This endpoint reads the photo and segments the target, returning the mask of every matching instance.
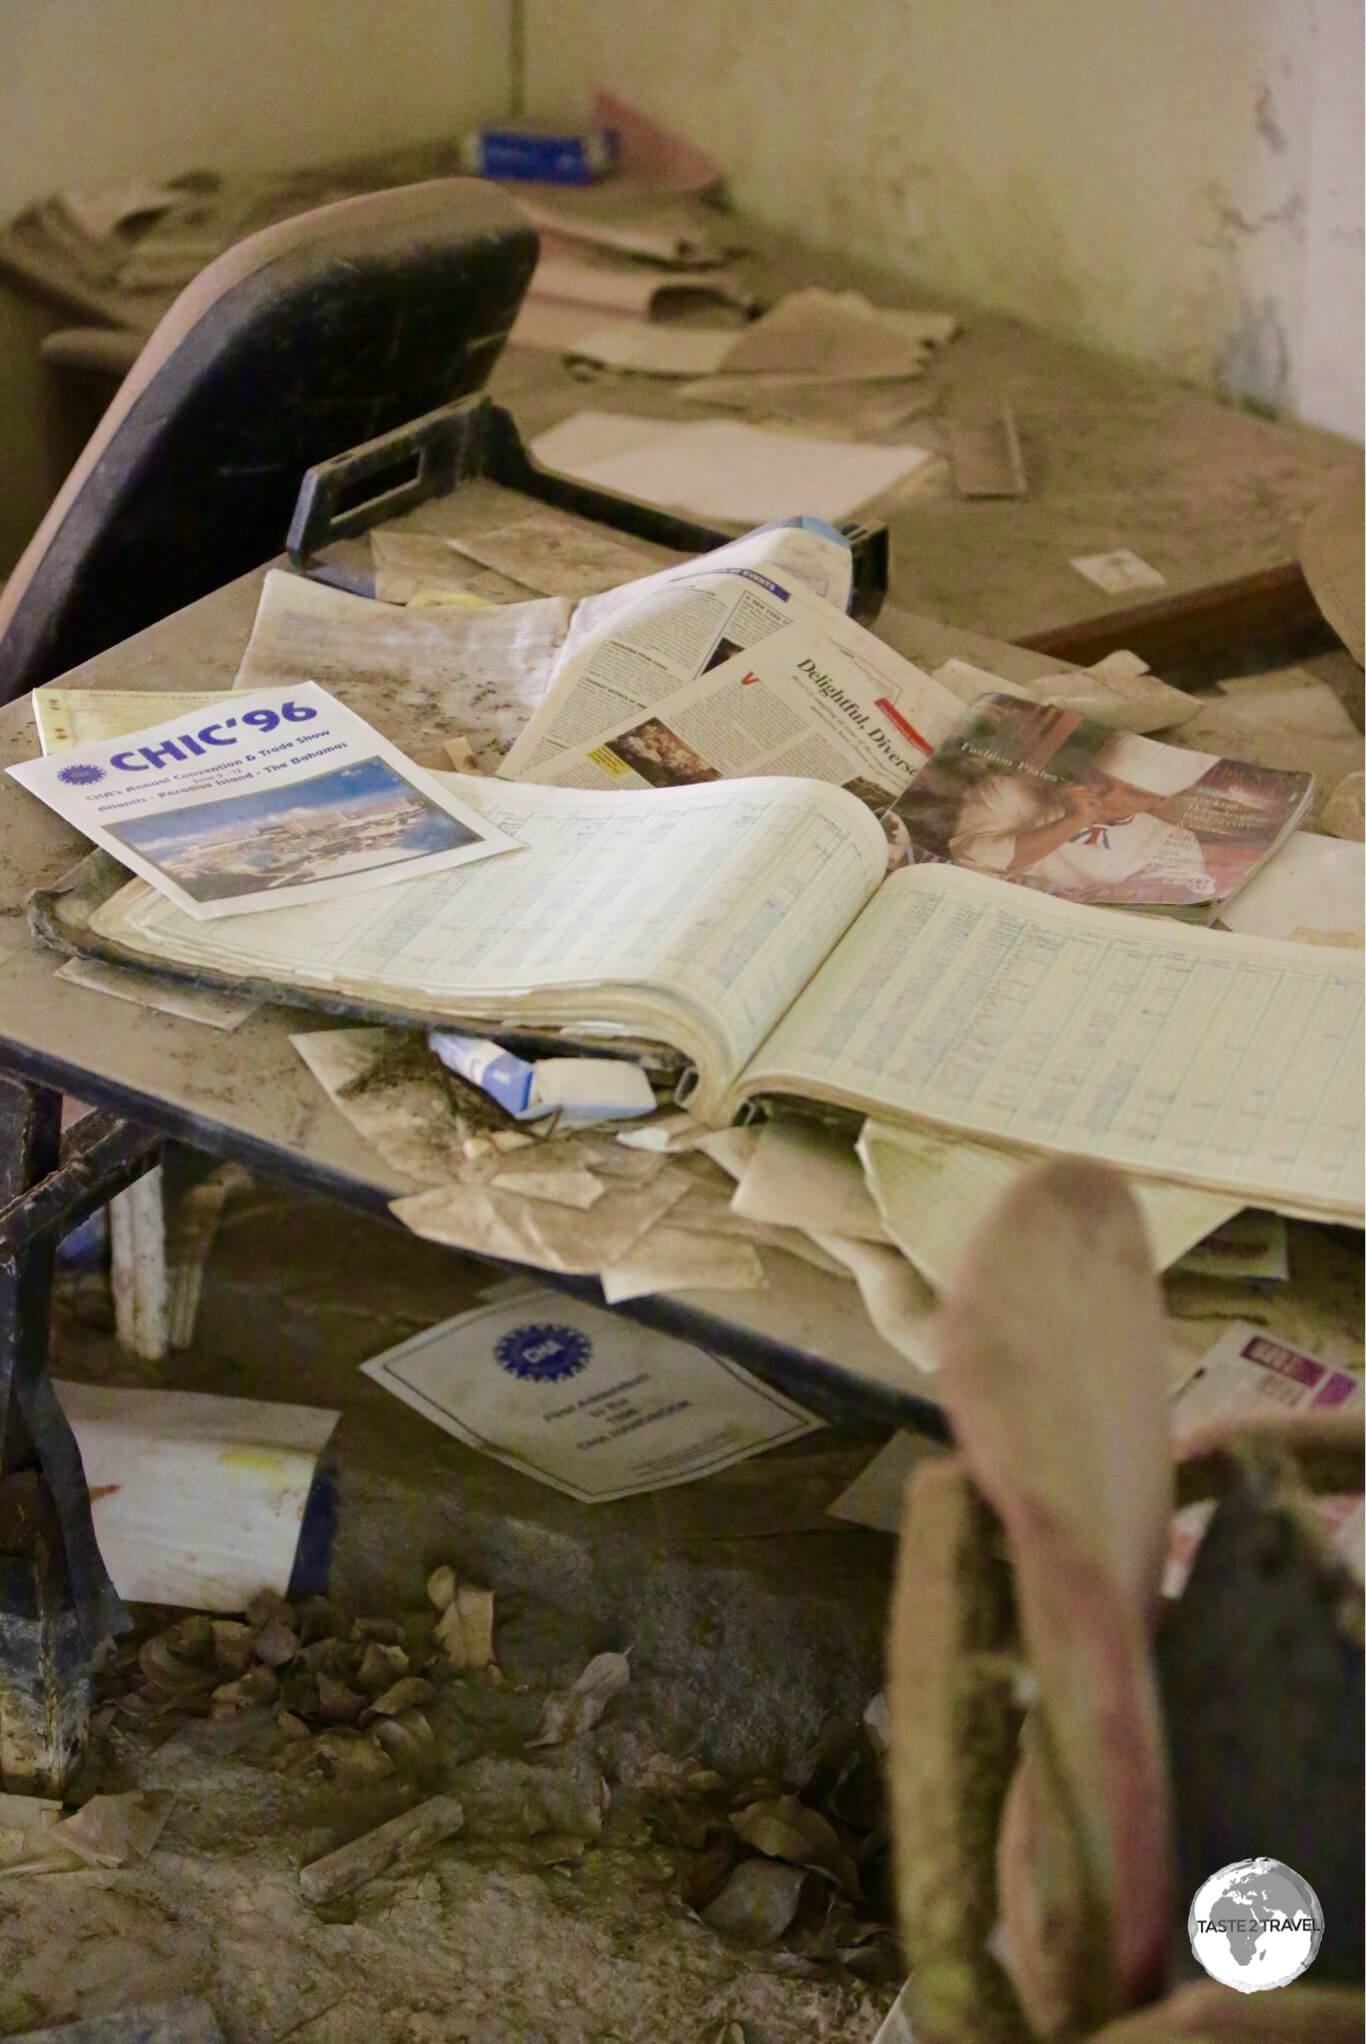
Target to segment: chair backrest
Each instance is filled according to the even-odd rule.
[[[266,560],[281,547],[304,470],[483,384],[500,352],[537,260],[537,235],[505,193],[473,179],[444,179],[349,199],[271,226],[227,251],[188,286],[155,329],[0,596],[0,703],[54,677]]]

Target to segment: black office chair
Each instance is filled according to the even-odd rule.
[[[0,703],[47,681],[266,560],[281,548],[304,470],[483,385],[502,348],[537,259],[537,237],[511,199],[480,181],[447,178],[344,200],[263,230],[226,252],[187,287],[150,337],[0,596]]]

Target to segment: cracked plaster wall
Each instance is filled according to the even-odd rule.
[[[782,0],[527,0],[527,104],[534,113],[579,112],[595,82],[606,82],[712,151],[740,204],[766,220],[920,282],[1162,368],[1218,392],[1362,438],[1362,0]]]

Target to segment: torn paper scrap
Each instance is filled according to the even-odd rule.
[[[935,679],[950,689],[965,705],[970,706],[982,695],[995,692],[1066,708],[1113,729],[1141,734],[1184,724],[1200,713],[1200,701],[1150,674],[1138,656],[1115,652],[1088,669],[1067,669],[1024,683],[1001,680],[983,668],[957,658],[942,663],[935,671]]]
[[[948,1282],[966,1244],[1016,1178],[1032,1161],[1028,1156],[968,1140],[944,1138],[868,1120],[857,1143],[870,1191],[890,1236],[930,1284],[941,1290]],[[1156,1267],[1163,1270],[1242,1208],[1242,1200],[1157,1180],[1130,1179],[1130,1187],[1143,1215]]]
[[[661,1173],[647,1184],[612,1186],[587,1212],[498,1190],[498,1185],[450,1185],[401,1198],[390,1205],[395,1217],[416,1234],[474,1254],[564,1274],[593,1275],[623,1259],[639,1239],[662,1218],[687,1189],[687,1181]]]
[[[622,372],[686,379],[708,376],[720,366],[735,335],[732,329],[653,323],[644,318],[611,317],[582,304],[530,297],[524,301],[508,337],[512,344],[568,356]]]
[[[472,610],[415,609],[355,596],[274,568],[266,576],[252,633],[234,684],[237,690],[296,684],[307,678],[320,679],[330,692],[397,745],[410,751],[434,743],[446,728],[468,736],[482,768],[497,763],[540,700],[569,623],[570,607],[562,598],[544,598]]]
[[[658,570],[659,553],[545,506],[511,522],[463,535],[451,543],[471,561],[489,571],[516,578],[546,595],[576,600],[635,582]]]
[[[375,597],[395,605],[419,605],[440,601],[464,603],[472,607],[525,602],[536,594],[536,585],[523,583],[473,560],[451,541],[440,535],[376,528],[369,535],[375,563]]]
[[[700,1348],[547,1290],[517,1287],[485,1305],[433,1328],[363,1365],[364,1373],[459,1439],[588,1504],[678,1485],[810,1432],[820,1423],[736,1365]]]
[[[261,1004],[257,1000],[208,989],[162,982],[136,971],[93,959],[72,958],[53,975],[56,979],[133,1004],[226,1031],[237,1029]]]
[[[1366,932],[1366,850],[1360,843],[1307,831],[1295,831],[1238,895],[1221,907],[1219,921],[1225,928],[1242,935],[1315,942],[1326,936],[1363,942]]]
[[[957,492],[965,498],[1017,498],[1027,496],[1027,482],[1014,411],[1008,401],[1002,401],[991,416],[950,419],[948,426],[949,450]]]
[[[867,1185],[852,1137],[837,1131],[794,1121],[771,1121],[756,1132],[738,1131],[753,1136],[753,1148],[730,1203],[735,1215],[784,1226],[884,1243],[891,1239]]]
[[[320,1456],[340,1416],[337,1411],[180,1391],[128,1389],[55,1381],[54,1387],[77,1439],[91,1494],[96,1538],[117,1590],[126,1600],[236,1613],[263,1587],[286,1593]]]
[[[858,291],[833,292],[821,287],[811,287],[787,294],[771,310],[738,334],[725,358],[725,372],[788,373],[833,380],[910,376],[919,372],[927,355],[950,339],[958,326],[953,315],[876,306]]]
[[[648,1294],[703,1289],[718,1291],[742,1291],[762,1288],[766,1281],[763,1264],[756,1248],[747,1240],[670,1225],[667,1219],[644,1235],[620,1261],[604,1267],[599,1278],[608,1305]]]
[[[1259,1209],[1247,1209],[1228,1220],[1188,1251],[1173,1268],[1177,1274],[1242,1279],[1275,1284],[1289,1279],[1288,1225],[1282,1215]]]
[[[1171,1416],[1179,1455],[1182,1442],[1213,1423],[1241,1419],[1252,1422],[1290,1410],[1360,1412],[1366,1404],[1366,1391],[1361,1376],[1289,1345],[1248,1323],[1238,1322],[1227,1328],[1173,1397]],[[1340,1557],[1360,1580],[1365,1512],[1361,1498],[1318,1498],[1312,1505]],[[1174,1519],[1163,1583],[1166,1596],[1179,1595],[1189,1575],[1201,1539],[1213,1513],[1213,1504],[1201,1503],[1184,1508]]]
[[[899,1534],[905,1485],[924,1462],[948,1452],[944,1444],[902,1430],[894,1435],[826,1509],[832,1517],[894,1535]]]
[[[1117,594],[1166,587],[1166,577],[1129,548],[1117,548],[1107,552],[1072,558],[1069,563],[1079,574],[1106,593]]]
[[[899,1354],[925,1374],[938,1369],[937,1336],[938,1303],[933,1291],[910,1261],[895,1247],[835,1235],[812,1233],[813,1242],[852,1275],[875,1331]]]
[[[504,1116],[494,1103],[444,1069],[418,1032],[386,1028],[340,1028],[293,1035],[292,1045],[336,1107],[393,1170],[422,1185],[445,1186],[458,1178],[467,1159],[466,1144],[507,1125]]]
[[[545,432],[532,445],[533,456],[546,467],[601,488],[731,523],[750,524],[788,517],[796,505],[811,514],[836,521],[896,485],[933,458],[924,448],[853,445],[795,433],[773,433],[741,422],[710,420],[681,425],[588,411],[576,414]]]
[[[625,314],[644,321],[653,315],[725,307],[748,311],[756,302],[731,271],[718,267],[680,271],[639,263],[621,262],[608,253],[595,251],[567,236],[549,234],[541,236],[540,255],[527,293],[531,300],[566,301],[591,315]]]

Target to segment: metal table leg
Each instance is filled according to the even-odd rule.
[[[46,1794],[59,1791],[82,1748],[89,1713],[91,1656],[127,1620],[96,1546],[86,1481],[75,1438],[53,1392],[48,1370],[49,1315],[56,1246],[61,1232],[155,1160],[155,1139],[136,1127],[93,1115],[63,1156],[60,1093],[0,1074],[0,1781],[8,1788]]]

